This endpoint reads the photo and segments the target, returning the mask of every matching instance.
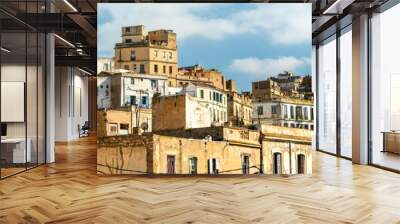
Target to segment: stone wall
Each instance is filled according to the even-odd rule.
[[[153,98],[152,107],[153,120],[152,125],[152,129],[153,131],[181,129],[185,129],[186,127],[185,107],[186,107],[186,95],[173,95],[175,96],[155,97]]]
[[[204,138],[208,135],[212,137],[212,140],[222,140],[223,138],[223,129],[225,129],[221,126],[219,127],[209,127],[203,128],[187,129],[167,130],[158,131],[154,132],[156,134],[170,136],[186,138],[199,139],[206,139]]]
[[[260,161],[260,148],[232,145],[228,142],[224,141],[209,141],[174,137],[168,136],[155,135],[154,141],[153,166],[153,171],[160,174],[167,173],[167,155],[175,156],[175,170],[177,174],[189,174],[189,159],[193,157],[197,157],[197,174],[208,174],[208,159],[215,158],[219,160],[219,174],[242,174],[242,156],[247,154],[250,158],[250,170],[250,174],[259,172],[259,169],[252,166],[259,167]]]
[[[153,135],[146,134],[144,135],[128,135],[120,136],[98,137],[97,144],[97,172],[100,174],[140,174],[147,173],[150,167],[147,166],[153,161],[151,156],[153,149]]]
[[[297,164],[298,155],[305,155],[305,161],[304,168],[305,174],[312,174],[312,131],[304,129],[282,127],[280,126],[262,125],[261,129],[263,136],[262,148],[263,148],[262,152],[264,168],[264,173],[269,174],[273,174],[274,160],[273,153],[281,153],[282,160],[281,162],[282,166],[281,170],[282,174],[298,174],[298,162]]]
[[[277,141],[269,140],[263,140],[263,148],[262,152],[264,168],[264,174],[273,174],[274,159],[273,157],[274,153],[281,153],[282,159],[282,171],[281,169],[282,174],[298,174],[297,155],[301,154],[305,156],[305,174],[312,175],[312,152],[311,145],[298,143]]]

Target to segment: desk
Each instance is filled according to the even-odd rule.
[[[1,148],[2,152],[1,153],[2,159],[5,159],[6,163],[20,164],[22,163],[31,162],[31,143],[32,145],[31,139],[28,138],[26,142],[28,143],[26,149],[26,153],[25,150],[25,138],[7,138],[5,139],[1,139]]]
[[[400,154],[400,132],[396,131],[397,132],[392,131],[394,132],[382,132],[383,134],[383,152],[390,152],[398,154]]]

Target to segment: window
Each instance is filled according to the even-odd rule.
[[[156,49],[154,52],[154,57],[157,57],[158,55],[158,51]]]
[[[129,133],[129,124],[120,124],[120,128],[119,135],[128,135]]]
[[[302,108],[299,106],[294,107],[296,108],[296,119],[301,120],[303,119],[302,114]]]
[[[140,64],[140,69],[139,73],[142,74],[146,73],[145,72],[145,68],[144,64]]]
[[[137,69],[137,65],[135,64],[133,64],[133,71],[137,72],[136,71]]]
[[[131,50],[131,57],[130,55],[131,60],[136,60],[136,58],[135,51],[133,50]]]
[[[109,131],[108,135],[112,136],[113,135],[117,135],[118,133],[118,125],[116,124],[110,123],[109,126]]]
[[[189,159],[189,174],[197,174],[197,157],[193,157]]]
[[[131,69],[130,68],[129,65],[124,65],[124,69],[127,70]]]
[[[167,155],[167,174],[175,174],[175,156],[173,155]]]
[[[271,113],[274,115],[278,114],[277,113],[277,106],[275,105],[271,105]]]
[[[142,96],[141,103],[143,105],[147,105],[147,96]]]
[[[318,110],[318,120],[319,118],[318,127],[319,132],[318,135],[318,145],[319,149],[325,151],[336,154],[337,145],[336,144],[336,117],[336,80],[336,35],[321,44],[318,49],[318,94],[317,98]]]
[[[167,66],[163,65],[163,72],[165,75],[166,71],[166,67]]]
[[[170,59],[174,58],[172,56],[172,52],[169,52],[169,59]]]
[[[308,108],[306,107],[304,107],[303,110],[304,120],[309,120],[308,112]]]
[[[151,80],[151,88],[153,89],[157,89],[157,80]]]
[[[125,32],[130,32],[130,27],[126,27],[125,30]]]
[[[164,50],[163,54],[163,58],[166,58],[166,52]]]
[[[310,111],[310,116],[311,120],[314,120],[314,111],[312,107]]]
[[[294,108],[296,107],[292,106],[288,106],[290,107],[290,118],[293,119],[295,118],[295,109]]]
[[[263,115],[263,106],[258,106],[257,109],[257,114],[259,115]]]
[[[133,41],[130,39],[125,39],[125,43],[131,43]]]
[[[298,156],[297,154],[297,173],[300,174],[304,174],[305,172],[305,156],[303,154],[299,154]]]
[[[200,92],[200,98],[202,98],[203,100],[204,96],[204,90],[201,89]]]
[[[400,38],[400,34],[398,28],[398,23],[400,20],[400,4],[397,4],[389,9],[379,14],[373,16],[371,21],[372,43],[372,58],[371,62],[372,68],[370,84],[371,86],[370,101],[371,107],[371,123],[370,128],[372,144],[372,163],[400,171],[400,137],[399,132],[392,133],[395,131],[400,131],[400,67],[399,58],[400,46],[399,42]]]
[[[278,175],[282,174],[282,154],[278,152],[277,152],[273,154],[273,174]]]
[[[284,107],[283,111],[284,109],[284,118],[288,118],[288,106],[286,105],[284,105],[283,109]]]
[[[218,174],[219,172],[219,163],[218,159],[214,158],[208,160],[208,173],[211,174]]]
[[[109,64],[105,63],[103,65],[103,71],[108,71],[108,65]]]
[[[250,162],[249,160],[250,156],[248,155],[244,155],[242,158],[242,174],[249,174],[250,170]]]
[[[130,105],[136,105],[136,96],[130,96]]]
[[[171,70],[173,70],[171,65],[170,67],[169,65],[169,74],[172,74],[173,71]]]
[[[135,78],[131,77],[130,80],[131,85],[134,85],[135,83]]]
[[[340,133],[341,137],[340,144],[341,155],[350,158],[352,157],[352,38],[351,25],[350,30],[342,34],[340,38],[340,109]]]
[[[158,73],[158,65],[156,65],[158,64],[154,65],[154,72],[157,73]]]

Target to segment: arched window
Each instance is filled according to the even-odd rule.
[[[277,152],[273,154],[273,161],[274,159],[273,168],[273,174],[279,175],[282,174],[282,154],[278,152]]]
[[[301,154],[297,155],[297,170],[298,174],[304,174],[305,172],[305,155]]]

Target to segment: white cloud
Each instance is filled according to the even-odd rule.
[[[296,70],[305,66],[310,66],[310,58],[283,57],[275,58],[266,58],[262,59],[258,58],[251,57],[247,58],[239,59],[234,59],[228,68],[233,72],[239,72],[246,75],[250,75],[254,77],[261,78],[269,77],[285,71],[290,71],[292,72]]]
[[[311,13],[310,6],[306,4],[256,4],[250,9],[240,9],[241,5],[237,5],[237,10],[233,13],[222,13],[209,16],[210,9],[221,6],[221,4],[145,4],[99,4],[99,14],[103,10],[108,10],[114,19],[110,22],[98,26],[98,36],[99,38],[98,47],[100,51],[106,50],[111,52],[115,43],[120,41],[121,26],[135,25],[144,24],[148,30],[159,29],[173,29],[181,40],[190,37],[197,36],[213,40],[221,40],[227,36],[250,33],[260,33],[271,39],[273,42],[283,44],[296,44],[308,42],[311,44]]]

